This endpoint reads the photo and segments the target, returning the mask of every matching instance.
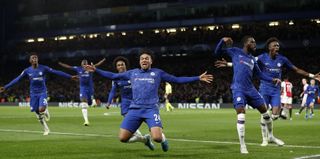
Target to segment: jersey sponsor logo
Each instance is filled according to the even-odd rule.
[[[240,64],[244,64],[250,67],[250,68],[252,71],[254,66],[253,63],[250,63],[243,60],[240,60]],[[253,62],[253,61],[254,60],[250,61]]]
[[[280,68],[267,68],[266,66],[266,70],[270,72],[274,72],[278,73],[282,71],[281,70]]]
[[[131,85],[127,85],[127,86],[122,87],[125,89],[131,89],[133,87]]]
[[[81,74],[81,77],[89,77],[89,74]]]
[[[32,80],[39,81],[43,81],[43,77],[34,77],[36,78],[32,78]]]
[[[147,81],[149,83],[155,83],[155,80],[152,78],[136,78],[133,80],[138,81]]]

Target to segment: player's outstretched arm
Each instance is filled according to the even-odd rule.
[[[214,66],[218,68],[225,67],[232,67],[233,66],[232,62],[227,62],[223,57],[222,60],[217,60],[214,65],[216,65]]]
[[[304,70],[294,66],[293,67],[292,69],[297,73],[304,76],[315,79],[315,80],[320,81],[320,72],[316,74],[309,73]]]
[[[130,79],[130,71],[128,71],[121,73],[113,73],[109,71],[105,71],[100,69],[97,69],[91,62],[91,65],[88,65],[84,66],[85,70],[91,72],[95,72],[102,76],[103,77],[110,79],[121,79],[119,78],[126,79]]]
[[[97,67],[104,63],[106,60],[106,58],[103,58],[103,59],[98,62],[99,63],[94,64],[95,67]]]
[[[112,82],[112,87],[109,93],[108,100],[106,106],[107,109],[109,109],[111,102],[112,104],[112,99],[113,99],[116,93],[116,86],[114,82]]]
[[[187,77],[177,77],[173,75],[167,73],[163,71],[161,73],[161,78],[164,82],[165,81],[173,83],[188,83],[196,81],[204,81],[208,83],[209,83],[213,80],[213,76],[209,74],[207,74],[207,72],[204,73],[199,76]]]
[[[320,82],[320,72],[314,75],[314,79],[315,79]],[[310,77],[310,74],[309,75]]]
[[[205,72],[199,76],[200,81],[205,81],[203,82],[211,83],[212,82],[214,78],[213,75],[209,74],[207,74],[207,71]]]
[[[230,47],[231,47],[233,43],[233,42],[232,38],[228,37],[223,37],[219,42],[213,54],[214,56],[218,56],[226,52],[228,50],[225,48]]]
[[[59,65],[63,67],[68,69],[72,69],[72,66],[69,65],[61,62],[58,62]]]
[[[21,74],[6,85],[4,86],[4,90],[6,90],[11,87],[15,84],[19,82],[21,78],[22,78],[27,75],[26,74],[25,71],[26,73],[25,69]]]
[[[45,66],[47,72],[58,75],[59,76],[66,77],[64,78],[74,79],[78,77],[75,76],[71,76],[71,75],[61,71],[53,69],[47,66]]]

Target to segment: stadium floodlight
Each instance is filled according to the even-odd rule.
[[[197,27],[193,27],[193,31],[197,31]]]
[[[98,36],[98,34],[91,34],[90,33],[89,38],[97,38]]]
[[[273,21],[269,23],[269,26],[273,27],[274,26],[278,26],[279,24],[279,22],[277,21]]]
[[[85,36],[87,35],[83,34],[80,36],[85,39],[87,37]]]
[[[58,37],[58,40],[67,40],[67,37],[65,36],[62,36]]]
[[[75,37],[76,36],[72,35],[70,36],[69,37],[70,41],[71,40],[75,38]]]
[[[212,31],[213,30],[215,29],[215,26],[208,26],[207,29]]]
[[[161,32],[157,29],[156,29],[153,31],[157,34]]]
[[[290,25],[294,25],[294,23],[291,19],[288,24]]]
[[[170,29],[166,29],[167,33],[175,33],[176,31],[176,29],[174,28],[168,28]]]
[[[126,32],[121,32],[121,35],[126,36]]]
[[[26,42],[31,43],[35,41],[34,39],[27,39]]]
[[[39,42],[43,42],[44,40],[44,38],[37,38],[38,43]]]
[[[230,27],[233,29],[239,29],[240,27],[240,25],[238,24],[234,24]]]
[[[181,33],[182,32],[186,31],[186,29],[187,28],[183,27],[181,28],[180,29]]]
[[[144,32],[140,30],[139,33],[140,34],[142,35]]]

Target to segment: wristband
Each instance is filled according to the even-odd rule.
[[[309,78],[314,78],[315,75],[310,73],[308,75]]]
[[[228,67],[232,67],[234,65],[230,62],[228,62],[227,65]]]

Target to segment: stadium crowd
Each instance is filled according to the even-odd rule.
[[[173,33],[169,33],[160,29],[159,33],[157,33],[153,30],[145,30],[142,35],[137,31],[126,32],[126,36],[119,32],[107,36],[107,33],[98,34],[97,37],[89,37],[89,34],[85,37],[79,35],[73,39],[60,41],[53,38],[46,39],[44,42],[27,43],[23,41],[12,47],[11,51],[20,53],[23,52],[29,52],[34,51],[40,53],[65,51],[82,50],[108,49],[113,48],[149,47],[158,46],[188,46],[198,44],[207,44],[212,45],[224,36],[229,36],[239,42],[243,36],[249,33],[255,36],[256,41],[263,42],[268,38],[272,36],[278,37],[281,40],[293,40],[300,41],[316,39],[320,38],[319,24],[312,22],[309,20],[296,21],[294,25],[289,25],[287,21],[280,22],[279,26],[270,27],[267,23],[241,24],[240,29],[232,29],[230,25],[221,25],[215,26],[213,30],[211,30],[206,27],[188,28],[184,31],[180,31],[180,27]]]

